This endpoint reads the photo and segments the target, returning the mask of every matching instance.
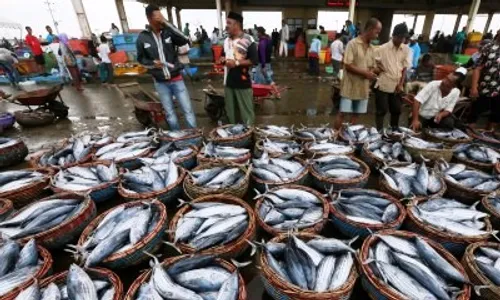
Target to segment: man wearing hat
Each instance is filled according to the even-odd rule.
[[[224,52],[221,58],[221,62],[225,65],[224,83],[225,87],[225,108],[229,123],[243,122],[244,124],[251,125],[255,123],[255,117],[253,105],[253,97],[252,84],[250,74],[251,68],[259,63],[257,46],[253,38],[249,35],[243,32],[243,18],[239,13],[229,12],[226,22],[226,27],[228,35],[224,42]]]
[[[388,110],[391,114],[390,123],[391,127],[399,127],[399,117],[401,113],[401,99],[400,95],[403,91],[404,82],[406,77],[406,70],[411,67],[411,55],[409,47],[404,43],[408,35],[408,29],[406,23],[402,23],[395,26],[391,40],[381,46],[376,50],[375,57],[378,66],[381,72],[375,86],[376,108],[376,128],[381,131],[384,127],[384,119]]]

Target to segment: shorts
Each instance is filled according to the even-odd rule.
[[[45,63],[44,55],[42,54],[40,55],[38,55],[34,56],[35,62],[39,65],[44,65]]]
[[[342,97],[340,101],[340,112],[344,113],[348,113],[363,114],[367,112],[368,105],[368,101],[367,99],[363,100],[353,100],[343,97]]]

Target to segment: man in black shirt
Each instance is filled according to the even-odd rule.
[[[229,123],[243,122],[245,124],[252,125],[255,121],[255,117],[253,105],[253,97],[252,84],[250,76],[250,71],[253,66],[258,64],[258,55],[257,46],[253,38],[249,35],[243,32],[243,17],[239,14],[230,11],[227,18],[226,24],[228,35],[224,42],[224,52],[221,58],[221,63],[225,64],[225,108]],[[239,109],[239,115],[236,113]]]

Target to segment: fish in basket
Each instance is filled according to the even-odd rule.
[[[170,142],[171,143],[166,143],[159,148],[155,150],[153,150],[149,157],[141,158],[138,160],[144,165],[148,165],[163,164],[167,163],[171,160],[174,160],[175,163],[185,169],[189,170],[195,167],[197,162],[196,157],[198,153],[198,148],[195,146],[181,147],[177,147],[174,143]]]
[[[351,125],[345,124],[340,130],[339,136],[345,141],[353,144],[357,146],[357,150],[360,150],[364,143],[376,141],[381,139],[382,135],[378,132],[376,128],[372,127],[368,128],[361,124],[355,125]]]
[[[403,146],[400,142],[396,142],[392,143],[382,140],[373,142],[367,143],[363,147],[361,153],[361,157],[366,163],[370,165],[373,170],[376,170],[383,166],[388,164],[407,163],[411,163],[413,160],[410,154]]]
[[[335,130],[326,125],[321,127],[308,127],[304,126],[300,129],[294,131],[294,138],[303,143],[316,141],[331,140],[336,138],[337,134]]]
[[[203,140],[203,134],[202,130],[197,128],[187,129],[172,131],[165,131],[159,130],[158,137],[162,145],[163,144],[172,142],[178,147],[195,146],[199,148],[202,146]]]
[[[0,172],[0,198],[9,199],[16,208],[20,208],[38,199],[44,192],[44,191],[49,184],[51,174],[53,174],[51,170],[38,168],[39,169],[32,169],[16,170]]]
[[[232,162],[236,163],[247,164],[251,158],[252,155],[250,150],[246,148],[238,148],[230,146],[225,146],[217,145],[211,142],[210,142],[204,146],[198,155],[198,162],[199,164],[211,162]]]
[[[488,172],[492,171],[496,164],[500,158],[500,153],[493,149],[489,147],[479,144],[460,144],[453,147],[454,153],[454,157],[460,162],[474,168],[482,170]]]
[[[267,153],[270,157],[287,159],[293,157],[300,156],[302,153],[302,145],[297,142],[293,140],[282,140],[276,139],[270,140],[269,138],[257,141],[254,152],[254,157],[259,157],[263,155],[263,153]]]
[[[304,149],[307,157],[311,158],[315,158],[328,155],[352,155],[356,151],[355,147],[344,142],[327,140],[317,141],[309,142],[304,145]]]
[[[290,128],[283,126],[270,125],[266,125],[264,126],[255,128],[255,132],[256,140],[259,139],[292,139],[293,137],[293,128],[294,127]]]
[[[93,147],[91,144],[85,143],[83,138],[73,138],[72,141],[67,142],[62,148],[58,149],[50,150],[46,152],[39,157],[35,157],[32,162],[32,167],[50,167],[59,168],[72,166],[80,163],[84,163],[92,159],[92,155]]]
[[[468,246],[464,255],[462,258],[462,264],[470,278],[476,292],[480,299],[491,299],[496,300],[500,299],[500,273],[498,270],[498,263],[500,251],[500,244],[489,242],[478,242]]]
[[[0,137],[0,167],[6,167],[14,165],[23,162],[25,158],[28,154],[28,149],[24,142],[20,139],[16,139],[4,137]]]
[[[329,155],[314,159],[313,160],[309,167],[310,172],[312,176],[313,184],[316,188],[326,192],[332,190],[336,191],[349,188],[361,188],[365,186],[368,180],[370,173],[370,168],[361,160],[350,156],[342,155]]]
[[[443,143],[439,143],[429,142],[424,140],[420,138],[409,136],[402,140],[402,143],[405,148],[412,156],[415,161],[419,162],[431,160],[432,161],[436,161],[442,159],[449,162],[453,156],[453,150],[446,147]]]
[[[239,148],[248,148],[252,146],[252,142],[253,128],[242,124],[227,124],[214,129],[209,133],[208,139],[212,142],[217,145],[234,147]]]
[[[268,155],[265,151],[261,158],[254,158],[252,161],[253,165],[252,172],[253,187],[262,193],[267,189],[286,184],[293,184],[306,185],[308,178],[308,169],[306,163],[302,160],[295,158],[284,159],[282,158],[273,158]]]

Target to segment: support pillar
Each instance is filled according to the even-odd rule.
[[[349,10],[348,19],[352,22],[354,23],[355,12],[356,0],[349,0]]]
[[[221,0],[215,0],[216,2],[216,6],[217,18],[219,31],[221,34],[223,30],[224,30],[222,22],[222,7]]]
[[[453,31],[453,35],[455,35],[460,30],[459,27],[462,17],[462,15],[461,10],[460,10],[455,23]]]
[[[481,3],[481,0],[473,0],[469,10],[468,18],[466,28],[466,32],[468,33],[472,31],[472,25],[474,24],[475,18],[477,14],[479,7]]]
[[[172,24],[174,23],[172,11],[172,6],[168,5],[166,9],[167,11],[168,21]]]
[[[414,21],[412,26],[412,30],[415,31],[418,17],[418,14],[415,14],[414,17]]]
[[[181,13],[180,15],[181,8],[176,7],[176,15],[177,23],[179,30],[183,31],[183,26],[181,20]]]
[[[226,14],[226,18],[228,14],[231,10],[232,9],[231,4],[231,0],[225,0],[224,3],[224,7]]]
[[[483,33],[483,35],[487,33],[489,29],[494,13],[495,12],[491,12],[488,14],[488,18],[486,23],[485,26]]]
[[[116,5],[122,29],[123,34],[124,33],[126,33],[129,31],[129,27],[125,9],[124,7],[123,0],[115,0]]]
[[[424,41],[428,41],[431,39],[431,35],[430,37],[432,27],[434,20],[435,13],[431,11],[430,11],[426,13],[425,18],[422,34],[424,38]]]
[[[90,27],[86,13],[83,5],[82,0],[72,0],[72,2],[75,12],[77,16],[78,22],[82,33],[82,37],[86,38],[90,38],[91,36],[91,32]]]

